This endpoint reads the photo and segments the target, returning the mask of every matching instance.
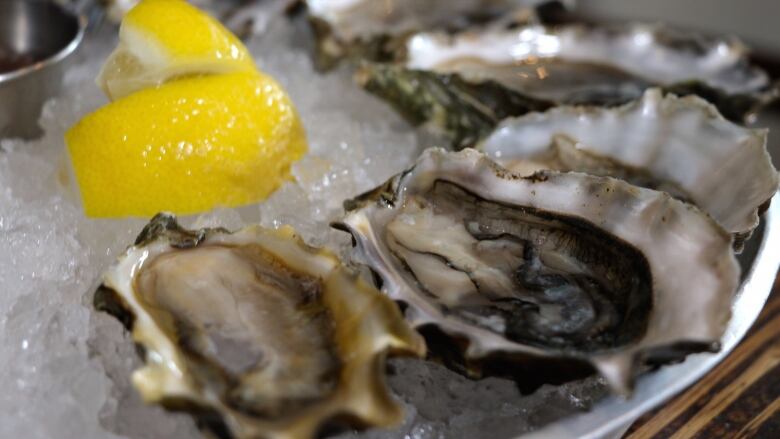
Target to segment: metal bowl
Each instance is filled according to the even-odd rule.
[[[43,103],[59,93],[67,63],[82,41],[87,23],[86,19],[50,1],[34,0],[0,0],[0,138],[9,137],[34,138],[41,133],[38,121]]]

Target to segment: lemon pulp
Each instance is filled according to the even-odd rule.
[[[216,20],[182,0],[144,0],[129,11],[122,21],[119,33],[120,42],[104,65],[97,79],[99,85],[110,99],[117,99],[147,87],[154,86],[181,75],[215,73],[225,73],[254,70],[255,66],[250,54],[242,43]]]

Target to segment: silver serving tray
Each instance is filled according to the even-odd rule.
[[[780,203],[774,202],[762,218],[762,225],[758,228],[738,259],[743,269],[743,279],[733,303],[731,320],[721,341],[723,349],[715,354],[698,354],[689,356],[683,363],[664,367],[638,378],[633,396],[628,400],[613,396],[608,397],[596,404],[589,412],[564,418],[531,433],[522,435],[522,439],[580,438],[585,439],[619,438],[637,418],[662,404],[694,383],[720,363],[736,346],[756,320],[771,291],[780,262]]]

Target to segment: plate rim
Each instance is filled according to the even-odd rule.
[[[721,340],[722,348],[718,353],[712,354],[705,353],[690,355],[681,363],[667,366],[638,378],[633,396],[627,400],[617,396],[610,396],[598,402],[587,412],[567,417],[544,426],[535,431],[520,435],[517,439],[552,439],[562,438],[599,439],[618,434],[628,428],[636,419],[677,395],[700,379],[728,356],[744,337],[758,317],[771,292],[780,264],[780,247],[769,245],[773,242],[780,242],[780,203],[771,203],[763,218],[764,230],[758,251],[736,294],[732,307],[732,317]]]

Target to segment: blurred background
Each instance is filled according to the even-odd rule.
[[[753,49],[760,58],[780,57],[780,29],[777,25],[777,19],[780,15],[780,2],[773,0],[654,0],[647,1],[633,0],[585,0],[576,3],[576,10],[587,18],[611,21],[635,20],[644,21],[661,21],[684,28],[717,35],[732,34],[738,36]]]
[[[572,3],[577,14],[589,20],[603,22],[637,21],[662,22],[688,30],[693,30],[712,35],[732,35],[738,37],[746,44],[756,61],[769,71],[776,80],[780,79],[780,28],[777,24],[777,19],[780,15],[780,0],[647,0],[585,0]],[[769,149],[776,167],[780,165],[780,106],[776,103],[761,113],[754,126],[770,128]]]

